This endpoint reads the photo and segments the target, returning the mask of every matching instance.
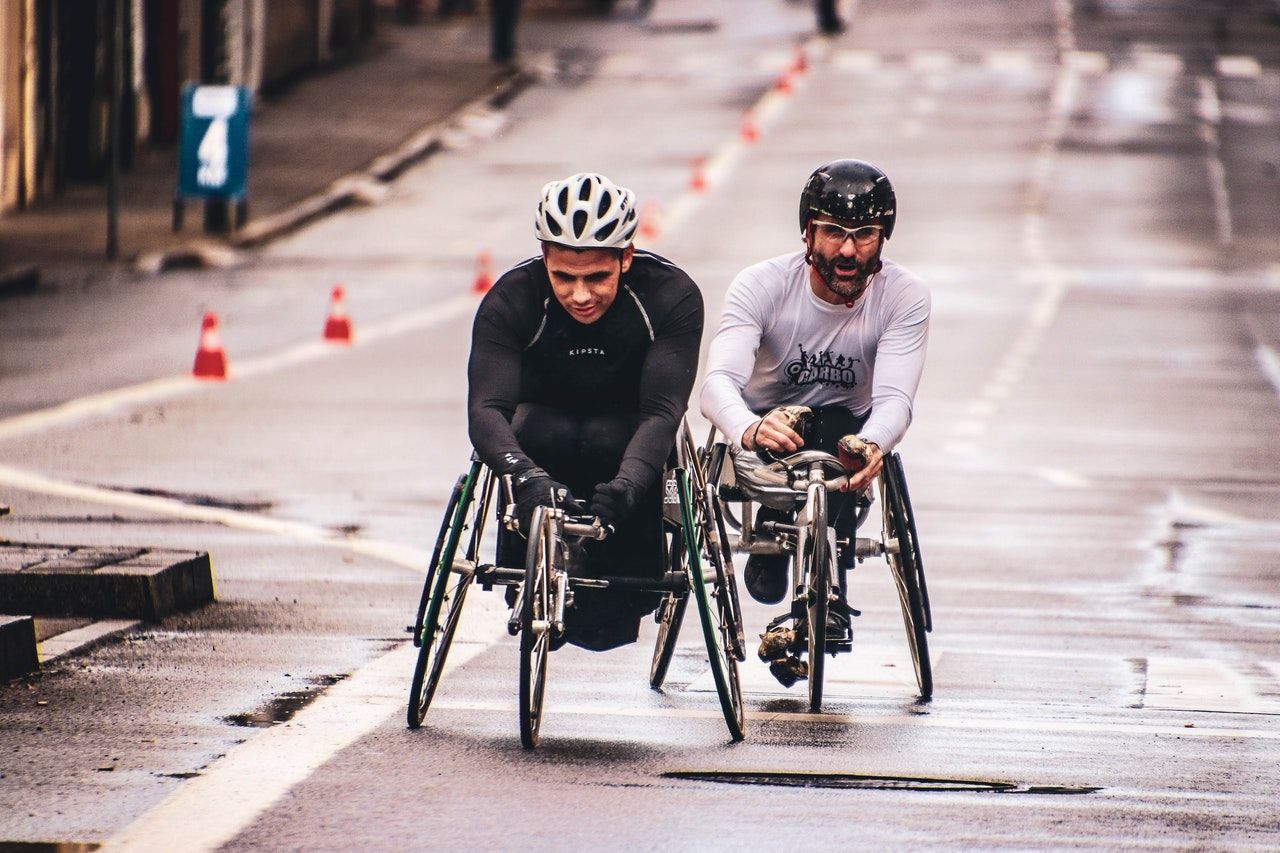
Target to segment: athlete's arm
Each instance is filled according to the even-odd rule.
[[[511,426],[519,395],[524,338],[518,318],[529,315],[512,304],[519,287],[494,286],[483,300],[474,320],[468,372],[468,425],[469,437],[481,460],[500,476],[536,467],[531,459],[522,451]]]
[[[931,301],[929,292],[919,280],[913,278],[902,281],[903,296],[893,308],[891,318],[876,347],[876,358],[872,380],[872,408],[870,416],[859,433],[866,440],[874,443],[885,452],[892,450],[905,434],[912,419],[914,398],[923,372],[927,345]]]
[[[743,398],[743,391],[752,374],[764,326],[763,310],[754,296],[755,284],[741,274],[733,282],[727,294],[725,308],[717,331],[711,342],[707,364],[707,374],[700,395],[700,410],[730,442],[741,445],[745,432],[759,417],[748,407]]]
[[[670,308],[660,317],[654,311],[654,337],[643,362],[639,386],[639,424],[623,455],[617,476],[634,484],[638,493],[643,493],[656,481],[673,447],[680,420],[686,410],[696,375],[704,320],[702,295],[692,281],[684,277],[664,284],[658,300],[674,297]]]

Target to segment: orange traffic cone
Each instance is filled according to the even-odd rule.
[[[803,47],[797,47],[795,53],[793,63],[791,67],[791,73],[798,75],[803,75],[807,73],[809,68],[806,51]]]
[[[486,293],[493,285],[491,270],[491,254],[485,249],[478,254],[476,262],[476,274],[473,282],[472,291],[478,294]]]
[[[639,218],[638,235],[641,240],[646,242],[657,240],[661,234],[661,209],[655,202],[647,202],[642,206]]]
[[[749,144],[757,142],[760,135],[759,130],[754,118],[753,111],[747,110],[743,115],[740,131],[740,137],[743,142]]]
[[[692,192],[704,192],[707,188],[707,183],[704,172],[705,157],[698,157],[693,161],[689,187]]]
[[[330,342],[348,344],[352,342],[353,334],[351,321],[346,311],[344,301],[344,289],[340,284],[332,289],[329,312],[323,332],[323,339]]]
[[[792,72],[789,71],[779,76],[775,85],[775,90],[783,94],[790,94],[794,88],[792,80]]]
[[[227,362],[218,331],[219,323],[216,313],[208,312],[204,315],[198,349],[195,358],[192,375],[198,378],[224,381],[227,377]]]

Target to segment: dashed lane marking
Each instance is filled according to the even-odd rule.
[[[1223,662],[1217,660],[1152,657],[1147,659],[1143,707],[1161,710],[1275,714],[1280,713],[1280,702],[1259,697],[1248,681]]]

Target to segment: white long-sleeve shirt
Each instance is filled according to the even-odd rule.
[[[826,304],[813,293],[803,251],[762,261],[740,272],[730,286],[722,319],[710,347],[707,375],[700,396],[701,411],[726,437],[740,445],[744,431],[766,411],[778,405],[843,405],[858,417],[871,412],[859,434],[888,452],[901,440],[911,422],[913,401],[923,371],[928,333],[931,295],[922,280],[887,258],[866,289],[854,306]]]

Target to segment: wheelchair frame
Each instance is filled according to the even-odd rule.
[[[538,742],[551,638],[563,634],[564,607],[574,587],[617,588],[664,594],[656,614],[659,628],[650,675],[651,687],[660,689],[673,652],[691,591],[696,601],[720,706],[733,741],[745,737],[745,716],[736,664],[745,657],[737,594],[721,509],[706,478],[702,455],[694,446],[684,423],[677,438],[676,464],[668,469],[663,503],[673,499],[679,515],[666,526],[668,569],[659,580],[626,577],[570,578],[565,569],[565,536],[602,538],[603,528],[587,519],[567,515],[562,508],[538,508],[534,515],[523,569],[481,562],[480,551],[486,525],[494,516],[492,503],[498,480],[473,452],[470,467],[456,482],[443,518],[413,628],[413,642],[419,649],[411,682],[407,718],[409,728],[420,728],[440,681],[469,587],[476,582],[489,591],[495,586],[518,586],[517,600],[507,624],[509,634],[521,636],[520,693],[521,744],[532,749]]]
[[[745,554],[791,554],[792,585],[791,615],[798,625],[803,616],[807,627],[804,647],[793,650],[807,652],[810,711],[821,711],[825,656],[853,650],[850,642],[827,641],[826,620],[828,606],[836,600],[839,577],[834,556],[839,547],[852,547],[859,563],[872,556],[884,556],[895,581],[921,701],[932,697],[933,681],[927,636],[932,630],[932,619],[918,535],[901,458],[895,451],[886,455],[876,480],[882,509],[881,537],[857,536],[869,512],[870,502],[859,503],[853,543],[838,541],[827,525],[827,494],[836,481],[824,481],[824,466],[839,465],[834,456],[807,450],[783,460],[800,473],[787,488],[796,493],[797,518],[794,526],[768,522],[770,530],[756,531],[753,520],[753,501],[720,482],[721,466],[734,464],[726,456],[727,445],[717,441],[714,428],[707,443],[718,500],[724,505],[722,514],[739,534],[732,549]],[[742,504],[737,517],[727,505],[732,503]]]

